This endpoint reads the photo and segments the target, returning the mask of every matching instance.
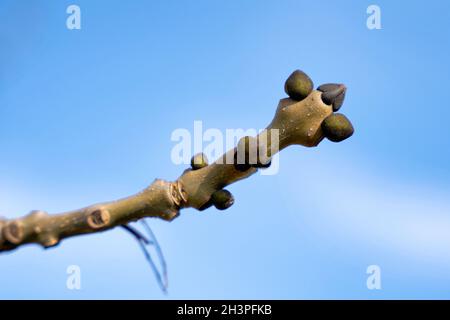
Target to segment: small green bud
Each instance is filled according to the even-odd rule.
[[[235,169],[239,171],[244,172],[250,169],[251,168],[250,161],[250,150],[251,144],[250,142],[255,138],[248,136],[241,138],[238,143],[234,156],[234,163]],[[252,148],[251,148],[253,152],[257,151],[257,146],[253,145],[253,142],[252,144]]]
[[[344,140],[350,137],[354,133],[354,129],[351,123],[345,115],[336,113],[325,118],[321,125],[324,135],[330,140],[334,142],[339,142]]]
[[[292,99],[300,101],[307,97],[311,93],[313,89],[314,85],[312,81],[307,74],[300,70],[296,70],[289,76],[285,83],[285,91],[288,96]]]
[[[234,204],[234,198],[230,192],[224,189],[216,191],[212,195],[211,200],[215,207],[219,210],[224,210],[230,207]]]
[[[269,162],[263,164],[263,163],[258,162],[257,164],[251,166],[255,167],[253,168],[258,168],[262,169],[269,168],[271,165],[271,160],[267,161]]]
[[[207,166],[208,164],[208,160],[205,154],[203,153],[198,153],[191,158],[191,166],[193,170],[197,170]]]
[[[267,157],[263,158],[260,153],[265,151],[259,149],[258,139],[248,136],[244,136],[238,143],[234,157],[234,162],[236,170],[243,172],[249,170],[251,167],[256,168],[268,168],[272,162]],[[262,159],[264,159],[263,163]]]
[[[250,169],[252,167],[248,164],[241,164],[235,163],[234,166],[237,171],[244,172]]]

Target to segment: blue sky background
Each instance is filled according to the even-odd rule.
[[[46,250],[31,245],[0,257],[0,298],[83,298],[163,299],[168,298],[328,298],[450,298],[450,128],[449,87],[450,79],[450,3],[443,1],[218,1],[31,1],[1,0],[0,11],[0,216],[17,217],[37,208],[53,213],[126,196],[145,188],[154,178],[175,179],[186,166],[175,166],[170,159],[172,131],[178,128],[193,129],[193,120],[202,120],[205,128],[263,128],[271,120],[287,76],[297,67],[307,72],[317,85],[328,82],[344,82],[349,90],[342,110],[352,121],[356,130],[354,137],[337,145],[326,140],[316,149],[292,147],[281,152],[279,173],[273,177],[258,175],[229,187],[236,199],[235,205],[226,212],[185,210],[174,222],[150,221],[163,249],[169,268],[169,295],[162,294],[135,241],[122,230],[64,240],[58,248]],[[66,29],[66,7],[72,3],[82,7],[82,30]],[[81,266],[82,290],[66,289],[66,267],[73,264]],[[373,3],[381,6],[382,30],[368,30],[366,8]],[[373,263],[381,267],[382,290],[368,290],[366,268]]]

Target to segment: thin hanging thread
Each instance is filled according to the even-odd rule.
[[[161,289],[165,293],[167,293],[168,283],[167,265],[163,254],[160,246],[157,240],[155,235],[146,221],[142,218],[141,222],[148,237],[148,238],[144,235],[137,229],[129,225],[122,225],[123,228],[131,234],[137,241],[140,247],[143,252],[146,259],[150,266]],[[153,246],[155,250],[159,260],[161,267],[160,271],[153,260],[149,251],[149,247]]]

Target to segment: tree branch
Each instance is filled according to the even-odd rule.
[[[229,192],[223,192],[223,188],[256,172],[259,167],[266,167],[260,150],[264,150],[269,160],[277,152],[291,145],[316,146],[327,136],[331,141],[340,141],[350,136],[353,132],[352,126],[344,116],[332,113],[339,108],[345,94],[345,86],[330,84],[324,89],[313,90],[311,80],[302,72],[296,71],[287,80],[285,89],[290,97],[280,100],[275,116],[266,129],[254,138],[246,137],[239,142],[238,146],[230,150],[212,164],[202,163],[192,165],[192,169],[185,170],[177,180],[172,182],[157,179],[148,188],[137,194],[120,200],[94,205],[78,210],[54,215],[50,215],[42,211],[33,211],[25,217],[10,220],[0,219],[0,251],[11,250],[28,243],[37,243],[46,248],[57,245],[63,238],[84,234],[103,231],[146,217],[157,217],[170,221],[178,216],[180,209],[191,207],[201,211],[213,205],[220,209],[225,209],[234,202]],[[253,155],[246,152],[241,162],[238,155],[241,145],[254,142],[257,144],[256,161],[250,161]]]

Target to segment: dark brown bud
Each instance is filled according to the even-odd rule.
[[[333,111],[338,111],[342,105],[345,98],[346,89],[345,85],[341,84],[335,84],[332,83],[328,84],[324,84],[320,86],[319,86],[317,90],[322,92],[321,98],[322,97],[323,102],[328,105],[332,105],[333,109]]]

